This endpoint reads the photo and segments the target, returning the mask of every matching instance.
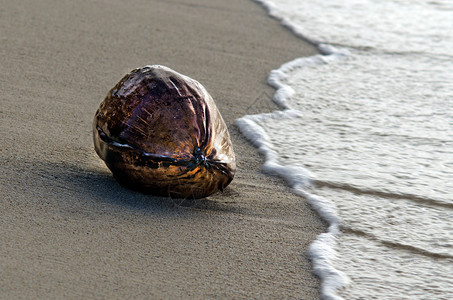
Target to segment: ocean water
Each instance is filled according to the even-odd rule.
[[[453,53],[453,1],[435,0],[311,0],[260,0],[271,15],[279,19],[298,36],[317,45],[322,55],[296,59],[271,72],[268,82],[277,89],[274,99],[283,109],[274,113],[245,116],[235,121],[241,130],[266,156],[265,171],[285,177],[295,192],[304,196],[330,225],[328,231],[317,238],[309,249],[315,273],[322,278],[321,292],[324,299],[453,299]]]

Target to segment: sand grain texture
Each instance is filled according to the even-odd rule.
[[[294,37],[276,21],[269,18],[259,5],[248,0],[124,1],[114,0],[104,1],[0,0],[0,23],[0,80],[2,91],[0,102],[0,211],[0,299],[149,298],[157,299],[244,298],[289,298],[312,299],[319,297],[319,281],[312,275],[306,253],[309,243],[326,228],[304,199],[292,195],[281,180],[261,174],[262,158],[232,125],[235,118],[276,108],[263,93],[272,95],[273,90],[264,83],[270,70],[293,58],[314,53],[314,49]],[[93,149],[91,125],[96,109],[111,87],[128,71],[147,64],[163,64],[200,81],[213,96],[232,134],[238,166],[235,179],[225,192],[196,202],[190,207],[176,207],[167,199],[144,195],[119,187]]]

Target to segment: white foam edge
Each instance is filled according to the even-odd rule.
[[[272,145],[268,136],[264,129],[258,124],[259,121],[263,121],[267,119],[279,119],[300,116],[300,112],[295,110],[285,110],[276,112],[254,115],[247,115],[241,118],[235,120],[235,123],[238,127],[241,133],[257,147],[259,152],[265,156],[265,162],[263,166],[263,170],[270,175],[275,175],[284,177],[289,182],[290,186],[296,185],[302,185],[306,188],[310,183],[308,178],[312,177],[306,169],[294,166],[283,166],[278,163],[278,155],[276,151],[274,151]]]
[[[347,285],[350,281],[346,274],[335,268],[332,263],[336,256],[337,237],[341,234],[340,229],[340,220],[335,205],[328,200],[308,193],[304,190],[309,185],[313,176],[310,171],[302,167],[282,165],[278,161],[278,156],[265,130],[259,123],[273,118],[276,123],[278,119],[286,118],[301,117],[302,112],[290,108],[289,100],[294,96],[294,90],[284,82],[290,73],[295,69],[321,64],[325,64],[349,55],[348,51],[325,44],[319,44],[318,47],[323,54],[307,57],[302,57],[286,63],[279,68],[270,72],[268,83],[276,89],[273,100],[284,110],[254,115],[247,115],[234,121],[243,135],[254,144],[265,157],[265,162],[263,166],[263,171],[271,175],[279,176],[285,179],[295,193],[305,198],[321,217],[329,224],[327,232],[318,235],[309,248],[308,253],[313,265],[313,271],[321,280],[321,298],[327,300],[338,300],[343,298],[336,294],[339,289]]]
[[[313,37],[309,36],[309,33],[305,32],[291,22],[291,19],[283,17],[279,14],[279,10],[273,0],[252,0],[262,5],[267,11],[269,15],[276,19],[280,21],[282,25],[289,29],[294,34],[300,38],[316,46],[322,54],[327,55],[335,54],[335,56],[342,56],[350,52],[345,48],[337,48],[331,45],[325,44],[318,40]]]
[[[269,85],[270,85],[276,89],[273,99],[276,104],[283,109],[291,109],[290,105],[288,101],[294,94],[294,90],[288,85],[284,83],[289,73],[296,69],[315,65],[324,64],[346,57],[348,53],[346,49],[339,49],[327,44],[321,44],[317,47],[324,49],[328,54],[323,55],[319,54],[314,56],[297,58],[284,64],[278,69],[271,71],[267,81]]]
[[[278,162],[278,155],[275,151],[266,132],[258,123],[265,120],[287,118],[297,117],[301,115],[299,111],[287,109],[288,110],[256,115],[248,115],[235,120],[236,125],[244,136],[254,144],[258,148],[259,152],[265,156],[265,162],[263,166],[263,171],[270,175],[279,176],[285,179],[291,187],[293,192],[305,198],[321,217],[329,224],[327,233],[319,234],[309,247],[308,253],[313,265],[313,271],[321,280],[321,295],[323,299],[336,300],[343,299],[336,295],[336,290],[346,285],[349,281],[348,277],[332,265],[332,261],[336,255],[336,242],[337,237],[340,233],[339,226],[339,219],[335,205],[323,198],[312,195],[303,190],[310,185],[312,175],[309,170],[298,166],[289,166],[283,165]]]

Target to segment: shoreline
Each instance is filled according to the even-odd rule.
[[[238,131],[233,120],[245,115],[273,111],[279,108],[269,99],[275,90],[265,83],[270,71],[295,58],[315,54],[315,48],[299,39],[266,13],[264,7],[250,0],[218,1],[195,0],[176,3],[137,0],[127,4],[120,1],[75,4],[70,1],[60,1],[56,6],[50,1],[32,2],[19,6],[11,0],[5,6],[5,15],[0,20],[6,39],[1,63],[5,68],[1,78],[6,92],[2,101],[1,158],[5,165],[0,175],[3,194],[0,243],[2,275],[0,287],[3,296],[12,298],[93,297],[222,298],[319,298],[319,279],[312,274],[306,250],[315,237],[326,230],[325,225],[304,199],[292,193],[284,180],[262,174],[263,157]],[[225,192],[196,202],[190,207],[174,207],[168,199],[139,194],[120,187],[93,150],[91,124],[94,113],[107,92],[126,72],[146,64],[162,64],[199,81],[213,97],[230,130],[238,166],[235,178]]]

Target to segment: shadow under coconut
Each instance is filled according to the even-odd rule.
[[[232,199],[239,194],[231,188],[227,188],[222,192],[217,193],[209,197],[200,199],[162,197],[138,192],[125,187],[119,184],[108,170],[102,171],[98,169],[86,169],[64,163],[59,164],[51,163],[49,168],[45,169],[52,169],[52,177],[66,188],[71,190],[78,194],[78,198],[90,201],[89,199],[95,199],[95,201],[113,205],[123,208],[135,210],[146,211],[150,213],[170,213],[178,208],[187,208],[201,210],[209,210],[230,212],[237,211],[236,207],[229,205],[233,203]]]

